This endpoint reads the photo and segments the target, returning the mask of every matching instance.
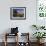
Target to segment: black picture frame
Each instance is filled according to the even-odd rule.
[[[10,19],[13,20],[25,20],[26,18],[26,7],[11,7],[10,10]]]

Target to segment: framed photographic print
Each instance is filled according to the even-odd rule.
[[[21,20],[26,19],[26,7],[11,7],[10,10],[10,19],[13,20]]]

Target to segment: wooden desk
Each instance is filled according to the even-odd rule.
[[[16,38],[17,38],[17,41],[15,46],[19,46],[19,42],[18,42],[18,33],[17,34],[10,34],[10,33],[7,33],[5,34],[5,46],[7,46],[8,45],[7,39],[8,37],[7,36],[17,36]],[[26,44],[26,46],[30,46],[30,42],[29,42],[29,33],[21,33],[21,36],[23,36],[23,37],[26,36],[27,42],[25,42],[24,44]],[[23,43],[23,42],[22,42]],[[21,45],[20,46],[21,46]]]
[[[17,43],[16,41],[17,44],[14,46],[18,46],[18,32],[17,34],[13,34],[7,33],[5,35],[5,46],[7,46],[8,43],[7,40],[8,37],[6,36],[17,36]]]

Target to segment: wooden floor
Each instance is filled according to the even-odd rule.
[[[30,46],[37,46],[37,43],[32,43],[34,42],[30,43]],[[15,43],[11,43],[13,42],[7,44],[9,45],[6,46],[15,46]],[[0,46],[4,46],[4,45],[3,41],[2,44],[0,41]],[[46,46],[46,44],[45,42],[44,45],[41,46]],[[25,46],[25,45],[24,44],[24,46]]]

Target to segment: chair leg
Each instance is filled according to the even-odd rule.
[[[5,46],[7,46],[7,42],[6,41],[4,42]]]
[[[5,41],[5,46],[7,46],[7,34],[5,34],[5,40],[4,43]]]

